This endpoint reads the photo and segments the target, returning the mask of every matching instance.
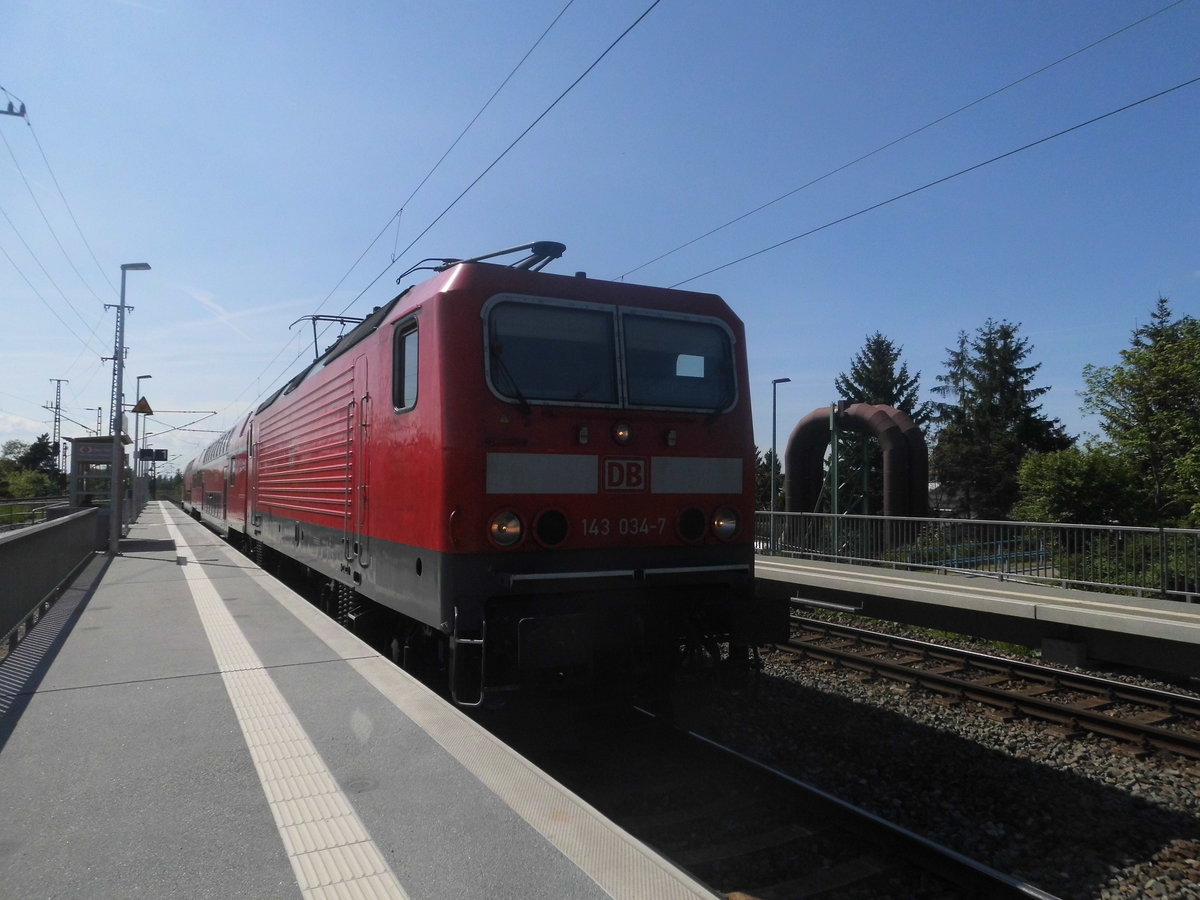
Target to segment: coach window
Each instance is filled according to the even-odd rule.
[[[407,322],[397,327],[394,349],[394,377],[393,404],[397,411],[405,411],[415,407],[418,395],[418,329],[415,322]]]

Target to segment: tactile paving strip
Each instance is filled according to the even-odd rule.
[[[181,568],[203,624],[296,878],[305,897],[317,900],[404,900],[407,896],[296,717],[224,604],[179,530],[164,511],[167,527],[185,564]]]

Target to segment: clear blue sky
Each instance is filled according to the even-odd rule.
[[[127,400],[137,374],[155,410],[219,410],[199,427],[220,430],[310,357],[311,329],[288,324],[313,311],[360,314],[396,293],[395,276],[423,256],[469,256],[540,238],[566,242],[568,253],[552,270],[614,279],[683,243],[1168,6],[1169,0],[981,0],[712,2],[664,0],[373,286],[368,285],[645,10],[652,0],[575,0],[435,174],[405,206],[406,199],[567,2],[563,0],[318,3],[155,0],[12,0],[0,20],[0,85],[28,106],[29,122],[0,115],[0,314],[0,440],[30,440],[52,427],[45,403],[62,377],[65,415],[89,426],[109,399],[114,313],[121,263],[149,261],[153,271],[129,274]],[[779,443],[802,415],[834,399],[833,381],[874,330],[894,340],[928,392],[960,330],[972,331],[990,317],[1018,322],[1033,348],[1046,410],[1077,434],[1097,428],[1078,411],[1084,364],[1111,364],[1162,293],[1179,313],[1200,314],[1200,87],[1194,85],[687,284],[723,295],[746,321],[758,445],[770,446],[771,379],[791,377],[779,390]],[[1200,0],[1188,1],[631,275],[627,280],[671,285],[1200,75]],[[213,435],[176,430],[151,442],[186,459]],[[195,416],[165,412],[151,421],[152,432],[184,424]],[[92,251],[66,212],[59,187]]]

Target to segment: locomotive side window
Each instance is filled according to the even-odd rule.
[[[397,326],[394,349],[393,404],[398,411],[405,411],[415,407],[418,396],[418,329],[414,321]]]
[[[717,322],[689,320],[639,314],[625,310],[622,316],[624,331],[626,378],[629,405],[637,406],[700,409],[722,411],[730,407],[736,397],[732,343],[729,333]]]
[[[610,310],[529,302],[506,301],[493,306],[488,319],[488,351],[489,373],[493,387],[500,395],[522,402],[535,400],[580,403],[615,404],[618,400],[614,315]]]

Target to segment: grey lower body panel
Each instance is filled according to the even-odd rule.
[[[368,546],[356,544],[341,531],[300,522],[263,517],[260,536],[265,544],[330,579],[352,585],[359,594],[415,622],[448,636],[453,644],[487,640],[489,681],[509,684],[530,670],[595,664],[598,657],[642,652],[645,648],[669,645],[696,633],[726,637],[737,632],[754,605],[753,554],[751,546],[722,544],[667,547],[636,547],[590,551],[551,550],[453,554],[372,538]]]

